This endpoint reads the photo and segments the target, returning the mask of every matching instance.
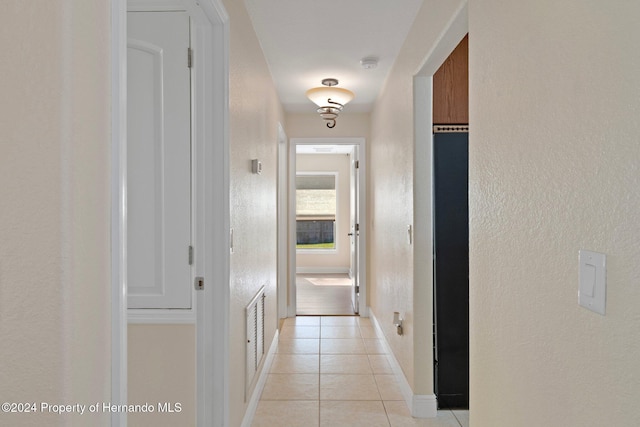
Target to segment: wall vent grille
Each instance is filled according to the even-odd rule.
[[[247,395],[252,385],[265,353],[264,336],[264,310],[265,288],[264,285],[252,299],[245,309],[246,315],[246,387]]]

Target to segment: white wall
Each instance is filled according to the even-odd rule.
[[[4,58],[0,63],[0,211],[0,395],[2,402],[96,403],[110,400],[110,165],[110,10],[108,1],[59,0],[30,2],[7,0],[2,2],[0,17],[0,46]],[[0,425],[109,425],[109,414],[59,415],[39,412],[28,414],[0,414]]]
[[[640,426],[638,403],[640,392],[640,286],[640,244],[640,190],[640,146],[638,142],[640,103],[640,57],[636,51],[640,40],[640,3],[633,1],[612,2],[528,0],[515,3],[491,0],[478,0],[469,4],[470,58],[470,162],[471,418],[473,426]],[[578,249],[587,249],[607,253],[607,313],[605,317],[578,307]]]
[[[277,328],[276,302],[277,210],[277,124],[284,121],[284,116],[265,60],[243,2],[234,0],[225,0],[224,5],[230,17],[230,180],[231,225],[233,229],[234,252],[231,256],[230,286],[231,290],[230,325],[230,425],[239,427],[246,408],[244,388],[245,380],[245,307],[262,286],[266,286],[265,344],[269,346]],[[263,165],[263,173],[259,175],[251,173],[251,159],[259,159]]]
[[[351,157],[347,154],[297,154],[296,159],[296,166],[297,172],[337,172],[336,191],[336,233],[335,240],[337,250],[330,252],[297,251],[296,260],[296,268],[303,271],[322,272],[329,269],[347,272],[351,266],[350,252],[351,248],[348,234],[350,229],[350,173]]]

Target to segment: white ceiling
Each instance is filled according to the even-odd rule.
[[[262,47],[281,101],[287,112],[314,112],[317,107],[304,96],[309,88],[320,86],[323,78],[331,77],[339,80],[339,86],[355,92],[355,99],[346,106],[344,112],[366,112],[370,110],[392,66],[423,0],[244,0]],[[373,56],[379,59],[378,67],[371,70],[364,69],[360,64],[361,59]]]

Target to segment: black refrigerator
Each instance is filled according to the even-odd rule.
[[[468,408],[469,400],[469,251],[468,170],[468,126],[434,126],[433,144],[434,232],[434,362],[435,390],[439,408]]]

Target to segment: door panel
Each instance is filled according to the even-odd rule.
[[[439,408],[468,408],[469,396],[469,306],[468,269],[468,133],[440,133],[434,135],[434,304],[435,330],[435,385]]]
[[[128,87],[127,214],[128,303],[130,308],[191,308],[191,269],[188,258],[188,250],[191,240],[191,166],[190,115],[190,73],[187,63],[187,50],[189,46],[189,16],[183,12],[128,12]]]

